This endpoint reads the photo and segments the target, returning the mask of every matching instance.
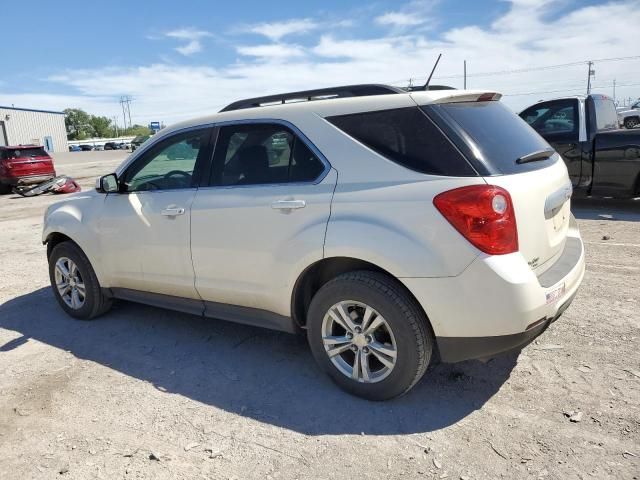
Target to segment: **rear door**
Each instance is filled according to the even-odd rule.
[[[337,175],[317,150],[293,128],[280,123],[258,123],[221,126],[217,139],[212,172],[208,184],[198,190],[192,208],[192,255],[196,278],[196,287],[211,314],[216,302],[260,309],[288,316],[290,312],[290,292],[301,268],[322,258],[325,231]]]
[[[583,176],[590,177],[591,172],[583,172],[582,151],[579,140],[579,130],[580,124],[579,103],[578,99],[564,99],[539,103],[521,112],[520,116],[546,140],[561,155],[567,166],[568,173],[573,185],[576,186],[580,184]]]
[[[565,165],[557,154],[551,151],[550,145],[513,112],[497,101],[484,102],[462,102],[423,107],[427,112],[438,116],[448,122],[452,122],[466,133],[465,143],[470,144],[470,151],[476,152],[476,161],[482,162],[488,173],[483,176],[487,183],[505,188],[512,198],[517,221],[519,249],[535,273],[542,273],[563,250],[569,225],[570,213],[570,200],[572,189]],[[549,153],[531,157],[531,153]],[[568,121],[562,116],[563,123]]]

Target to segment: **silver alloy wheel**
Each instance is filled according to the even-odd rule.
[[[322,324],[322,339],[325,350],[332,363],[342,374],[360,383],[373,383],[381,381],[389,375],[395,366],[397,358],[397,349],[395,339],[389,324],[377,311],[362,302],[347,300],[333,305],[325,314]]]
[[[86,296],[86,291],[84,282],[77,266],[72,260],[66,257],[60,257],[56,262],[54,272],[55,283],[59,294],[63,301],[71,308],[75,310],[79,309],[84,305]]]

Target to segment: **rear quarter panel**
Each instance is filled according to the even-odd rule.
[[[350,257],[368,261],[388,271],[396,277],[445,277],[459,275],[476,257],[479,252],[449,224],[433,205],[434,196],[443,191],[471,184],[485,183],[481,178],[456,179],[447,177],[426,179],[421,181],[351,182],[341,183],[340,176],[334,197],[331,216],[327,231],[325,247],[325,257]]]

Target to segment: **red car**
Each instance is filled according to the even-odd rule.
[[[18,146],[0,146],[0,193],[8,193],[13,186],[39,183],[48,180],[56,176],[52,158],[48,154],[43,147],[35,145],[22,145]]]

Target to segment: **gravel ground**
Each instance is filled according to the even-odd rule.
[[[123,302],[95,322],[77,322],[64,315],[49,291],[44,247],[40,243],[43,209],[60,197],[46,196],[28,199],[7,195],[0,197],[0,477],[4,479],[53,478],[217,479],[439,478],[462,479],[504,478],[595,479],[640,478],[640,202],[576,200],[573,208],[587,246],[587,269],[582,289],[565,315],[523,352],[503,356],[487,363],[471,362],[431,367],[425,378],[407,395],[391,402],[371,403],[343,394],[317,369],[303,340],[290,335],[190,316]],[[126,152],[81,152],[56,156],[58,172],[75,176],[85,188],[91,188],[95,177],[114,169]]]

